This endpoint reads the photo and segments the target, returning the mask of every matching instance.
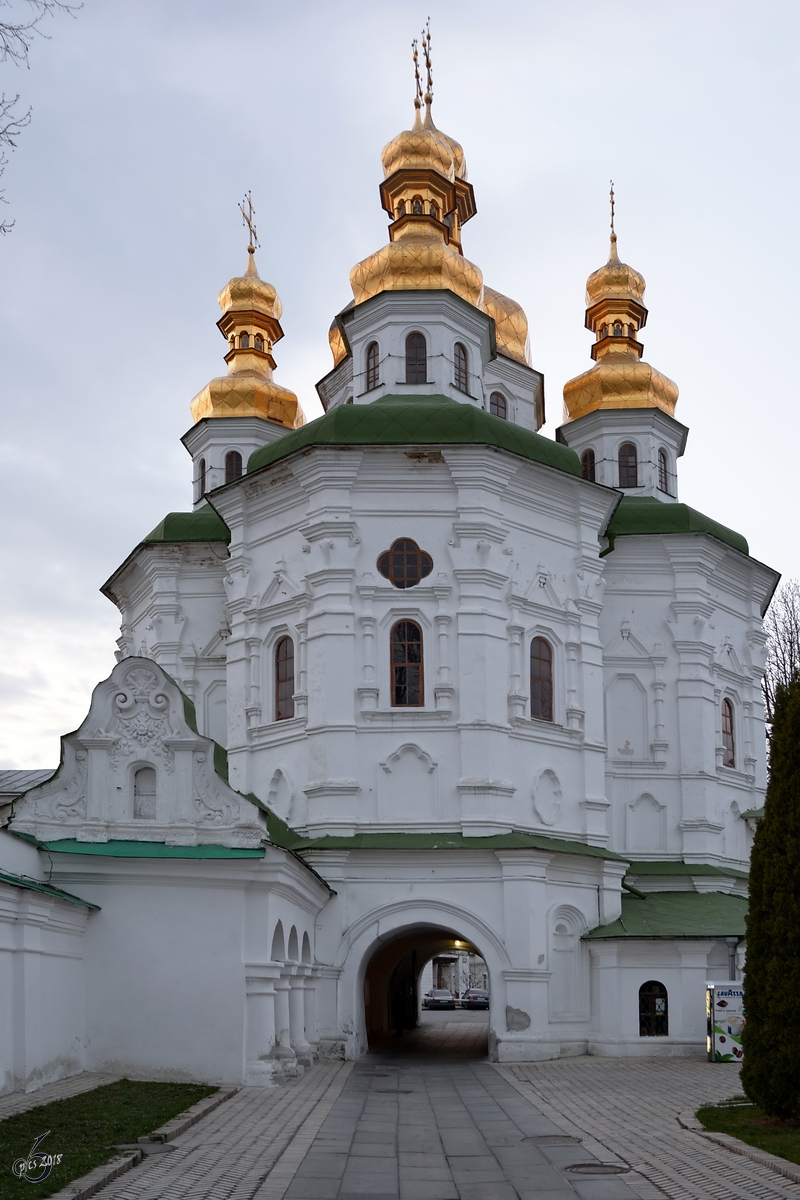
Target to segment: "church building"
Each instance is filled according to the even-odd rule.
[[[477,211],[461,145],[434,126],[430,77],[424,94],[418,80],[413,124],[384,147],[380,199],[389,219],[389,242],[351,269],[352,298],[329,327],[333,366],[317,386],[325,415],[306,423],[296,394],[274,379],[283,308],[275,288],[259,277],[252,236],[245,269],[219,293],[227,372],[196,395],[183,443],[191,460],[192,507],[165,517],[132,551],[101,589],[121,612],[117,666],[95,689],[83,724],[64,738],[56,772],[0,772],[0,1012],[0,1093],[29,1088],[87,1069],[147,1078],[275,1085],[328,1057],[358,1058],[396,1027],[398,994],[405,1024],[414,1024],[424,966],[457,947],[484,959],[490,995],[489,1058],[510,1063],[576,1055],[697,1055],[705,1053],[704,983],[741,971],[749,850],[765,787],[762,619],[779,576],[749,555],[746,538],[680,501],[679,464],[689,432],[676,418],[677,385],[642,359],[645,279],[620,259],[613,225],[608,260],[589,276],[585,298],[593,364],[564,386],[564,419],[553,440],[539,433],[545,418],[543,376],[531,362],[526,314],[466,257],[465,228]]]

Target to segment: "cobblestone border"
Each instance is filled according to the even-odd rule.
[[[72,1181],[52,1196],[49,1200],[87,1200],[105,1186],[140,1163],[147,1153],[143,1150],[133,1150],[132,1152],[116,1156],[86,1174]],[[223,1087],[176,1116],[148,1135],[136,1140],[141,1143],[167,1143],[186,1131],[238,1092],[240,1087]]]
[[[696,1133],[708,1140],[717,1144],[760,1165],[770,1168],[795,1183],[800,1183],[800,1167],[780,1157],[758,1149],[730,1135],[706,1130],[695,1114],[693,1110],[685,1110],[677,1115],[678,1122],[683,1128]]]

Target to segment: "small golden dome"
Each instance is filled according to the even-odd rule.
[[[260,417],[294,429],[305,422],[295,394],[258,371],[243,370],[211,380],[193,400],[191,406],[192,415],[195,423],[207,417]]]
[[[674,415],[679,389],[673,381],[645,362],[623,353],[617,354],[610,353],[588,371],[566,383],[564,387],[564,407],[565,421],[573,420],[598,409],[627,409],[658,408],[670,415]]]
[[[609,261],[589,276],[586,286],[586,303],[588,308],[605,299],[629,299],[642,304],[646,284],[643,276],[631,267],[618,259],[616,234],[612,233]]]
[[[351,271],[350,280],[355,303],[359,304],[380,292],[396,290],[425,290],[448,289],[478,308],[482,308],[483,290],[483,278],[480,269],[464,257],[452,245],[446,244],[432,222],[420,219],[411,226],[407,226],[398,232],[396,239],[356,265]]]
[[[442,137],[434,127],[423,127],[418,109],[412,130],[402,131],[385,146],[381,155],[385,177],[388,178],[397,171],[403,169],[431,169],[444,176],[448,181],[453,182],[455,178],[453,151],[448,141]]]
[[[437,129],[435,131],[440,139],[442,139],[449,147],[452,157],[455,178],[460,180],[467,181],[468,176],[464,150],[460,143],[445,133]],[[431,118],[431,128],[435,128]]]
[[[528,341],[528,322],[525,312],[517,302],[487,286],[484,286],[483,310],[495,321],[497,352],[523,363],[529,366]]]
[[[347,348],[344,341],[339,324],[336,317],[331,324],[328,334],[329,343],[334,361],[334,366],[336,366],[347,357]]]
[[[273,285],[260,279],[255,264],[254,247],[250,246],[248,250],[248,261],[245,274],[230,280],[219,294],[218,303],[223,312],[232,311],[255,311],[279,321],[283,311],[281,302]]]

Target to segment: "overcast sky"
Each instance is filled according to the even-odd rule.
[[[603,0],[425,0],[425,8],[383,2],[238,0],[86,0],[77,17],[49,20],[25,70],[0,63],[0,90],[19,94],[34,114],[2,178],[14,233],[0,240],[0,476],[3,492],[0,652],[0,766],[39,767],[58,763],[58,737],[83,720],[92,688],[112,668],[118,613],[97,589],[166,512],[191,507],[190,461],[181,444],[193,395],[224,367],[216,296],[246,262],[246,243],[236,203],[251,188],[262,242],[257,266],[283,298],[285,339],[276,347],[277,379],[297,392],[309,419],[321,413],[313,384],[331,368],[326,332],[332,317],[350,298],[349,268],[386,241],[386,220],[378,200],[381,147],[414,116],[409,43],[430,11],[434,41],[435,120],[464,145],[479,212],[464,232],[464,249],[492,286],[520,300],[529,315],[533,364],[546,373],[547,435],[560,423],[562,383],[589,367],[590,334],[583,329],[585,278],[607,258],[607,180],[615,179],[620,255],[647,279],[645,358],[680,385],[677,418],[691,429],[680,471],[680,498],[747,536],[752,554],[789,576],[799,576],[796,352],[800,266],[798,150],[800,7],[795,0]]]

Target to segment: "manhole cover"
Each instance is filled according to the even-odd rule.
[[[541,1146],[556,1146],[580,1144],[580,1139],[569,1135],[533,1135],[525,1138],[525,1142],[534,1143]]]
[[[629,1169],[627,1166],[597,1162],[587,1162],[574,1164],[567,1166],[563,1169],[568,1172],[590,1175],[615,1175],[627,1172]]]

